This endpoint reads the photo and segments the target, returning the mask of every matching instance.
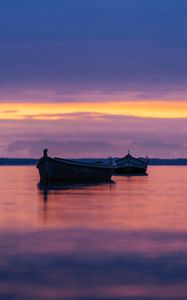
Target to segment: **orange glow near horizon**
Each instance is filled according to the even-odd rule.
[[[119,115],[136,117],[149,118],[187,118],[187,102],[181,101],[177,102],[173,101],[118,101],[111,102],[104,102],[90,103],[86,102],[70,103],[6,103],[0,103],[0,119],[9,120],[13,119],[16,120],[21,120],[27,118],[31,118],[39,120],[57,120],[61,118],[63,114],[89,113],[93,113],[115,115]]]

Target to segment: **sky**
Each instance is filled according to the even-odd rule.
[[[49,148],[49,155],[67,157],[89,157],[124,156],[129,149],[133,155],[166,158],[187,157],[187,40],[187,0],[181,0],[28,0],[0,0],[0,157],[40,157],[44,148]]]

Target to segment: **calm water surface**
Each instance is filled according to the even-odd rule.
[[[38,186],[38,175],[35,167],[0,167],[0,185],[1,189],[0,204],[0,300],[45,299],[54,300],[58,299],[87,300],[110,299],[141,300],[150,299],[187,300],[187,167],[149,167],[149,176],[131,177],[117,176],[113,178],[115,183],[99,184],[95,185],[53,186],[43,189]]]

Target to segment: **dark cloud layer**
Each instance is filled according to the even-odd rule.
[[[37,88],[41,86],[63,91],[82,90],[107,90],[111,91],[128,90],[163,90],[185,88],[187,67],[186,56],[187,42],[186,38],[187,30],[187,1],[167,0],[127,0],[123,1],[105,0],[88,1],[84,0],[58,0],[54,1],[50,0],[28,1],[18,0],[6,1],[0,0],[0,7],[0,64],[1,70],[0,75],[1,87],[19,89],[27,87]]]
[[[63,142],[63,141],[59,142],[59,141],[53,139],[53,140],[48,139],[48,140],[33,141],[25,140],[18,140],[14,142],[9,144],[7,150],[9,153],[14,152],[18,152],[22,150],[28,149],[30,153],[31,156],[35,157],[40,154],[42,154],[42,150],[47,147],[50,146],[50,150],[52,153],[68,155],[76,156],[78,155],[83,157],[84,155],[88,156],[89,150],[92,154],[95,152],[108,152],[112,151],[113,147],[112,145],[106,142],[97,141],[97,140],[93,141],[89,140],[88,141],[84,140],[72,140]]]
[[[187,149],[187,133],[186,129],[187,123],[187,119],[165,119],[148,119],[118,116],[112,116],[100,115],[93,116],[89,114],[69,114],[67,119],[45,121],[28,119],[19,121],[15,120],[5,120],[0,122],[1,128],[0,137],[1,155],[12,157],[40,157],[44,148],[48,147],[50,156],[77,157],[94,157],[121,156],[127,153],[128,149],[135,155],[142,156],[146,154],[150,157],[156,157],[171,158],[186,157]]]
[[[10,102],[68,102],[72,104],[76,102],[98,102],[134,100],[181,100],[186,101],[187,63],[186,57],[187,47],[187,0],[78,0],[0,0],[0,102],[9,102],[4,110],[4,115],[12,111]],[[186,120],[158,120],[117,117],[110,116],[95,120],[89,116],[82,117],[75,115],[66,120],[52,121],[23,120],[25,121],[8,120],[2,121],[0,136],[1,155],[6,156],[9,149],[8,156],[39,156],[44,145],[44,141],[48,141],[53,153],[58,156],[65,149],[64,153],[69,155],[71,150],[72,156],[93,155],[122,155],[129,148],[139,155],[146,154],[157,157],[186,157]],[[86,146],[88,151],[84,152]]]

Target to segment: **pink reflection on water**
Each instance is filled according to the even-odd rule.
[[[88,230],[74,229],[70,230],[54,230],[25,233],[21,232],[15,233],[7,233],[4,235],[0,235],[1,241],[2,239],[5,248],[1,247],[1,254],[6,255],[10,255],[27,254],[31,255],[38,254],[50,254],[51,252],[64,254],[79,255],[84,255],[89,258],[101,255],[102,258],[104,254],[105,259],[111,256],[115,253],[115,255],[138,255],[149,258],[160,257],[170,255],[175,255],[176,253],[187,254],[187,234],[165,232],[121,231]],[[3,260],[0,264],[3,265]]]
[[[115,184],[109,185],[102,185],[82,187],[58,190],[49,190],[45,204],[45,209],[41,214],[41,220],[45,226],[54,227],[71,227],[102,228],[136,230],[165,230],[170,231],[187,230],[187,221],[186,217],[187,209],[187,203],[186,199],[187,189],[186,183],[187,173],[187,167],[149,167],[149,176],[141,177],[114,177]],[[42,191],[38,194],[41,198],[40,204],[42,202]]]
[[[141,177],[114,177],[115,184],[107,184],[83,186],[75,186],[58,190],[52,189],[45,192],[37,189],[38,176],[36,168],[34,167],[0,167],[0,173],[1,179],[0,186],[1,190],[0,213],[0,226],[1,230],[29,230],[45,228],[74,228],[122,230],[144,230],[187,231],[187,203],[186,199],[187,189],[186,181],[187,175],[187,167],[149,167],[149,176]]]
[[[90,288],[90,289],[83,288],[82,290],[72,289],[48,288],[50,287],[41,288],[37,286],[32,287],[27,285],[26,286],[20,285],[21,286],[12,287],[12,293],[19,295],[13,299],[30,299],[33,297],[36,299],[79,299],[82,297],[89,297],[93,299],[98,299],[98,297],[102,297],[100,299],[116,299],[120,299],[123,297],[140,297],[137,299],[144,299],[141,297],[150,297],[147,299],[151,299],[153,297],[157,297],[157,299],[168,299],[170,296],[170,299],[186,299],[187,289],[185,285],[178,285],[171,288],[162,287],[158,286],[152,287],[139,286],[139,287],[132,285],[124,287],[118,287],[114,286],[113,288],[95,289]],[[10,287],[6,285],[0,287],[0,293],[9,293]],[[28,298],[28,293],[30,296]]]
[[[66,187],[57,190],[53,189],[41,190],[37,189],[38,175],[34,167],[0,167],[0,173],[2,179],[0,183],[1,190],[0,211],[0,238],[1,242],[0,251],[0,299],[5,295],[17,300],[44,299],[79,299],[83,298],[98,299],[123,299],[127,297],[136,297],[140,300],[148,298],[185,300],[187,293],[187,221],[186,217],[187,209],[186,195],[187,189],[186,181],[187,175],[187,167],[150,167],[148,177],[114,177],[116,184],[108,184]]]
[[[128,285],[118,286],[108,287],[101,289],[100,294],[103,298],[107,297],[108,299],[116,297],[118,298],[125,297],[150,297],[147,299],[154,297],[159,299],[159,298],[163,299],[164,298],[169,298],[173,299],[175,297],[186,297],[187,293],[187,286],[184,284],[177,284],[173,286],[167,286],[161,285],[157,286],[153,286],[146,284],[143,285],[139,284],[130,284],[132,285]]]

